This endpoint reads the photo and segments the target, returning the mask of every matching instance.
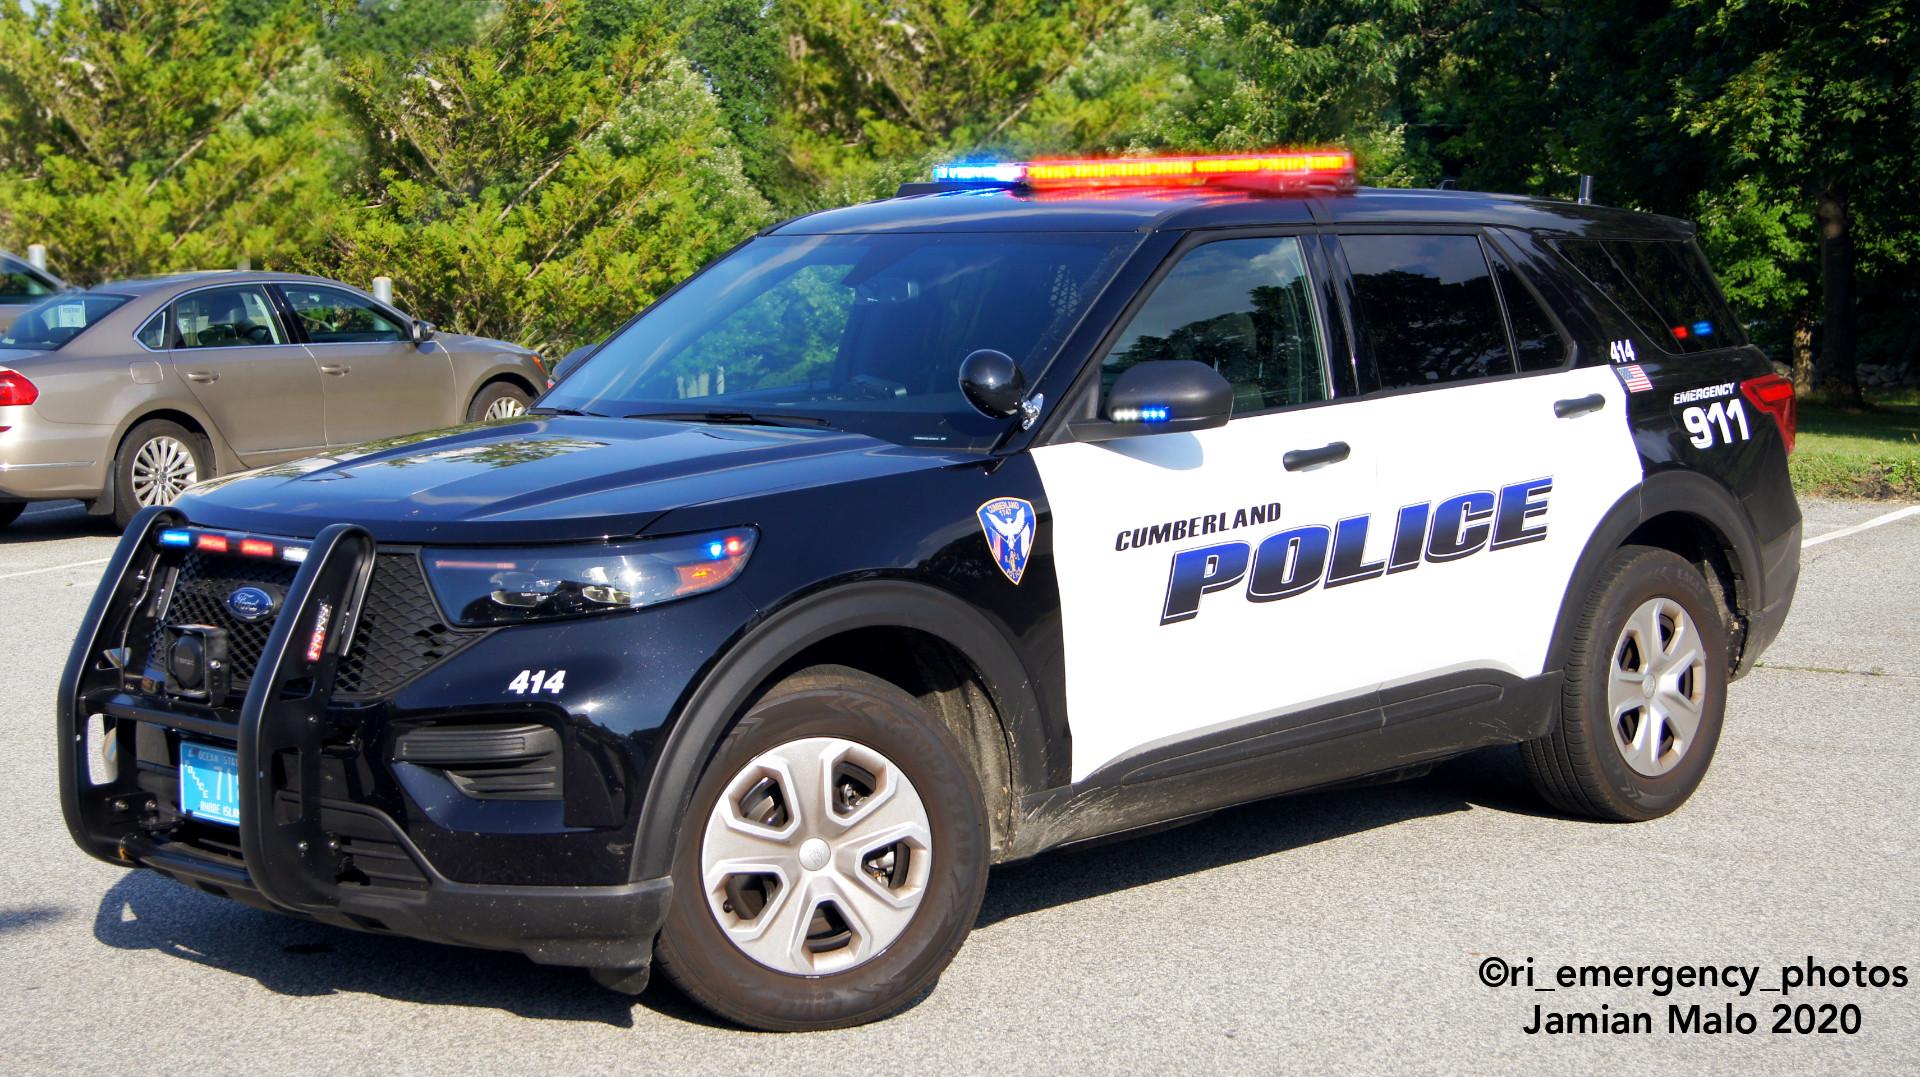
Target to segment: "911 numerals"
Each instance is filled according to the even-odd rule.
[[[550,674],[545,670],[534,671],[522,670],[506,687],[507,691],[518,695],[547,693],[558,694],[565,686],[566,669],[559,669]]]
[[[1691,435],[1691,444],[1700,449],[1709,449],[1718,444],[1729,444],[1736,440],[1743,441],[1751,439],[1748,420],[1741,402],[1737,400],[1716,402],[1707,407],[1693,406],[1685,409],[1682,416],[1684,425]]]

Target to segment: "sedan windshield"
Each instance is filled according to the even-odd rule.
[[[542,407],[596,414],[853,430],[900,444],[979,450],[989,447],[1007,426],[972,409],[958,389],[957,371],[963,357],[980,348],[1006,352],[1036,381],[1120,262],[1139,243],[1136,234],[924,234],[759,238],[690,281],[616,336],[544,398]]]
[[[89,292],[64,294],[44,301],[20,313],[0,342],[0,346],[27,349],[58,349],[129,300],[129,296]]]

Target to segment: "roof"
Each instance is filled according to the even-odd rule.
[[[913,193],[911,184],[903,196],[800,216],[767,229],[767,234],[800,235],[905,232],[990,232],[1001,231],[1140,232],[1176,229],[1296,224],[1406,224],[1503,226],[1562,235],[1603,235],[1621,238],[1677,238],[1693,234],[1692,224],[1674,218],[1607,207],[1522,196],[1467,191],[1360,188],[1348,195],[1282,196],[1197,188],[1126,188],[1049,191],[992,188]]]
[[[129,295],[142,295],[159,289],[195,287],[210,283],[244,283],[265,281],[288,282],[307,282],[337,286],[343,282],[301,274],[266,271],[218,270],[197,270],[146,278],[132,278],[106,281],[91,287],[88,291],[107,292]]]

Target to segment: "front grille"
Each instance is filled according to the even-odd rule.
[[[349,648],[337,665],[332,694],[336,700],[350,702],[385,697],[485,633],[452,629],[442,620],[416,556],[410,552],[379,552],[361,615]],[[256,586],[283,598],[299,567],[290,563],[211,555],[190,551],[183,558],[166,613],[156,622],[152,646],[158,649],[164,624],[203,623],[227,630],[232,690],[244,693],[255,672],[274,620],[247,623],[231,615],[225,598],[241,586]]]

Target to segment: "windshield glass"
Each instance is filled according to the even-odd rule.
[[[1030,233],[760,237],[688,283],[616,336],[544,398],[540,406],[609,415],[721,416],[725,420],[829,425],[908,445],[984,450],[1006,429],[1007,421],[990,419],[971,408],[957,387],[960,360],[976,349],[992,348],[1014,356],[1034,383],[1114,270],[1140,239],[1135,234],[1034,234]]]
[[[58,349],[131,298],[127,296],[99,293],[76,293],[58,296],[22,311],[0,341],[0,346],[21,348]]]

